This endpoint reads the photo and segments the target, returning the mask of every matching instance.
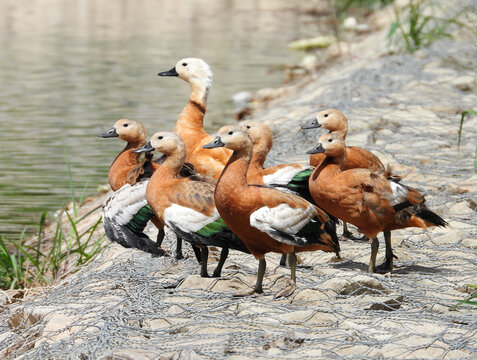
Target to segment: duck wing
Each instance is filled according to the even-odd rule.
[[[214,246],[230,248],[248,253],[248,249],[234,233],[229,228],[221,218],[215,206],[214,197],[215,185],[207,181],[193,181],[188,178],[181,182],[175,189],[174,193],[169,195],[169,200],[172,204],[164,210],[164,221],[168,227],[185,240],[200,246]]]
[[[103,206],[102,210],[103,214],[102,219],[106,235],[111,241],[116,242],[127,248],[136,248],[149,253],[159,256],[165,255],[165,252],[156,245],[143,231],[148,222],[154,215],[145,198],[147,181],[137,183],[134,185],[126,184],[111,195]]]
[[[290,194],[280,193],[284,196],[273,194],[275,198],[281,197],[281,199],[275,199],[275,201],[267,201],[270,205],[261,207],[254,211],[250,216],[250,225],[267,234],[277,241],[291,245],[298,246],[303,246],[313,244],[322,244],[326,246],[331,246],[327,240],[331,237],[332,243],[332,247],[335,251],[339,251],[339,245],[335,230],[325,212],[312,204],[300,198]],[[324,237],[325,234],[330,235]]]

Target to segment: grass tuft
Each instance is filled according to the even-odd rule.
[[[72,204],[72,210],[64,209],[58,217],[46,212],[42,212],[36,238],[25,239],[28,228],[24,229],[19,239],[15,241],[0,237],[0,289],[16,289],[51,284],[57,279],[87,262],[102,249],[104,235],[94,240],[96,231],[101,222],[101,216],[91,225],[85,229],[80,229],[81,221],[90,214],[79,217],[79,208],[84,200],[86,185],[84,188],[79,199],[76,198],[70,167],[67,159],[68,174]],[[48,218],[52,219],[56,224],[53,237],[46,242],[46,224]]]
[[[432,8],[435,4],[431,1],[421,0],[410,0],[408,4],[399,10],[394,4],[394,11],[396,20],[391,24],[387,39],[391,40],[399,34],[404,41],[406,51],[411,53],[421,48],[429,45],[439,39],[452,36],[448,30],[451,24],[460,24],[457,19],[467,10],[463,10],[450,18],[441,18],[428,13],[433,13]]]
[[[473,291],[475,292],[472,294],[467,298],[463,300],[457,300],[457,304],[454,305],[450,307],[449,306],[449,310],[455,310],[457,307],[462,305],[463,304],[471,305],[475,306],[477,305],[477,301],[471,301],[472,299],[477,298],[477,291]],[[477,289],[477,285],[469,284],[466,286]]]

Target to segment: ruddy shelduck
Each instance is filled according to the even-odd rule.
[[[418,227],[427,228],[431,226],[446,226],[446,222],[439,216],[427,208],[424,202],[424,197],[417,190],[399,183],[397,180],[391,180],[381,173],[362,168],[343,170],[348,152],[344,141],[339,134],[330,133],[321,136],[318,145],[307,153],[311,154],[322,153],[326,155],[325,159],[314,171],[309,180],[310,191],[317,204],[325,210],[338,218],[357,226],[360,231],[372,240],[370,261],[368,270],[373,273],[376,269],[376,257],[379,245],[377,237],[379,232],[384,231],[385,235],[386,248],[385,261],[380,270],[391,271],[393,267],[393,255],[390,238],[390,231],[410,227]]]
[[[304,198],[309,201],[313,201],[309,193],[308,184],[308,180],[314,168],[311,166],[295,163],[279,164],[265,168],[264,165],[268,154],[272,148],[273,144],[273,135],[269,126],[264,123],[250,121],[246,121],[241,123],[248,131],[251,137],[253,145],[252,157],[247,174],[247,184],[254,184],[274,186],[279,190],[290,191]],[[286,265],[286,255],[283,253],[280,263],[281,267]]]
[[[216,179],[203,175],[195,175],[188,177],[180,177],[179,172],[186,160],[186,149],[185,144],[178,134],[171,132],[158,132],[153,135],[148,143],[141,148],[136,150],[137,153],[152,151],[159,151],[166,155],[165,161],[154,173],[149,180],[146,191],[146,199],[155,216],[162,221],[181,238],[202,249],[201,276],[208,277],[207,268],[208,246],[217,246],[222,248],[220,260],[212,276],[216,277],[220,276],[222,268],[228,254],[229,248],[241,251],[248,252],[247,248],[227,226],[220,217],[214,202],[214,194]]]
[[[287,287],[275,295],[275,297],[288,296],[294,292],[296,284],[296,252],[320,250],[339,253],[339,246],[335,231],[326,213],[301,197],[261,185],[251,185],[247,183],[247,172],[252,156],[252,140],[245,128],[239,125],[224,126],[219,130],[218,136],[204,148],[228,147],[233,153],[219,179],[215,192],[215,203],[220,216],[230,228],[245,244],[250,251],[259,261],[259,265],[256,283],[252,290],[243,292],[235,295],[240,296],[263,292],[262,285],[266,267],[265,254],[271,252],[289,254],[289,263],[291,270],[291,278]]]
[[[329,130],[329,133],[333,133],[341,137],[344,142],[346,139],[348,128],[348,121],[345,115],[337,109],[328,109],[319,112],[316,117],[303,126],[301,127],[305,129],[324,128]],[[343,170],[358,168],[366,168],[372,171],[384,173],[386,170],[379,158],[369,151],[363,148],[354,146],[347,146],[347,159],[344,165]],[[326,156],[322,153],[310,154],[310,165],[317,167],[323,162]],[[343,222],[343,237],[355,240],[360,240],[360,238],[356,238],[348,229],[346,222]]]
[[[134,185],[137,182],[150,177],[158,165],[152,162],[152,156],[144,157],[141,161],[141,154],[137,154],[132,151],[144,145],[147,141],[146,134],[146,129],[142,123],[136,120],[130,119],[119,119],[111,129],[98,135],[102,138],[109,138],[118,137],[127,142],[126,146],[117,156],[110,167],[108,175],[108,180],[112,190],[116,191],[126,184]]]
[[[100,138],[111,138],[118,137],[127,142],[125,147],[114,160],[109,169],[108,178],[111,189],[116,192],[127,184],[131,185],[122,190],[120,194],[113,194],[104,209],[106,211],[103,220],[109,223],[104,225],[108,236],[113,241],[118,242],[124,246],[129,242],[129,245],[154,254],[158,251],[163,252],[163,249],[155,250],[153,245],[146,240],[147,236],[142,231],[147,222],[139,226],[131,225],[135,222],[143,221],[132,209],[139,210],[143,207],[138,204],[147,205],[145,199],[145,189],[142,185],[135,188],[131,187],[142,181],[149,179],[152,174],[159,166],[160,160],[153,162],[152,153],[148,153],[141,160],[141,154],[133,152],[147,142],[145,126],[139,121],[131,119],[121,119],[116,121],[113,127],[106,132],[99,134]],[[157,247],[161,247],[164,236],[164,224],[154,217],[150,221],[158,228]],[[176,259],[182,259],[182,241],[178,236],[176,248]],[[182,176],[188,176],[195,173],[189,164],[181,170]],[[127,192],[131,192],[131,197],[127,196]],[[196,256],[200,259],[195,248]],[[144,197],[141,201],[141,193]],[[124,213],[122,207],[128,213]],[[124,226],[129,226],[126,230]]]
[[[231,153],[228,149],[215,149],[211,151],[206,151],[201,147],[209,142],[214,138],[206,132],[203,127],[203,121],[206,110],[206,104],[209,91],[212,85],[213,74],[209,66],[204,60],[196,58],[185,58],[178,61],[177,63],[171,70],[159,73],[159,76],[175,76],[180,78],[189,83],[191,91],[189,100],[179,117],[174,128],[174,132],[180,135],[186,144],[187,154],[186,160],[192,164],[197,172],[217,178],[219,177]]]

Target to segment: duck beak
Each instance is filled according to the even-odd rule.
[[[145,145],[140,148],[137,149],[132,152],[136,153],[140,153],[154,151],[154,149],[151,144],[149,140]]]
[[[306,124],[302,126],[302,129],[309,129],[320,128],[321,126],[322,125],[318,123],[317,119],[311,119],[313,120],[309,120]]]
[[[98,135],[100,138],[107,138],[114,137],[118,137],[119,135],[114,127],[108,131],[104,133],[102,133]]]
[[[209,143],[205,145],[203,145],[203,148],[208,149],[216,148],[218,147],[222,147],[226,145],[222,142],[220,137],[218,135],[214,140]]]
[[[177,76],[179,75],[176,70],[174,66],[173,68],[168,71],[166,71],[158,73],[158,76]]]
[[[314,154],[321,153],[325,153],[325,150],[321,143],[317,143],[319,144],[314,148],[306,152],[308,154]]]

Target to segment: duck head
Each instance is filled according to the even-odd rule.
[[[199,84],[203,85],[207,88],[211,87],[213,78],[213,74],[208,64],[204,60],[197,58],[183,58],[177,62],[175,66],[169,71],[161,72],[157,75],[162,76],[176,76],[191,84]]]
[[[344,141],[339,135],[332,133],[328,133],[330,134],[325,134],[321,136],[317,145],[312,149],[306,152],[309,154],[324,153],[328,156],[334,158],[338,158],[344,156],[346,153],[346,146]]]
[[[327,109],[319,112],[315,118],[309,121],[301,127],[304,129],[310,129],[322,127],[329,130],[330,132],[335,131],[346,131],[347,133],[348,125],[347,120],[343,113],[335,109]]]
[[[218,134],[213,141],[203,146],[203,148],[208,149],[219,147],[225,147],[231,150],[236,151],[246,150],[251,151],[252,147],[252,140],[247,128],[241,125],[227,125],[218,130]]]
[[[256,122],[250,121],[245,121],[240,124],[245,127],[248,131],[249,135],[251,136],[254,149],[256,148],[260,148],[268,153],[271,149],[273,145],[273,136],[272,132],[270,128],[267,124],[263,123]]]
[[[181,137],[176,134],[172,132],[156,132],[144,146],[134,151],[135,153],[139,153],[153,151],[157,151],[167,155],[169,155],[179,150],[185,153],[185,145]]]
[[[125,141],[129,143],[140,144],[142,145],[146,140],[146,130],[143,124],[136,120],[130,119],[119,119],[114,125],[111,129],[106,132],[97,135],[102,138],[118,137]]]

